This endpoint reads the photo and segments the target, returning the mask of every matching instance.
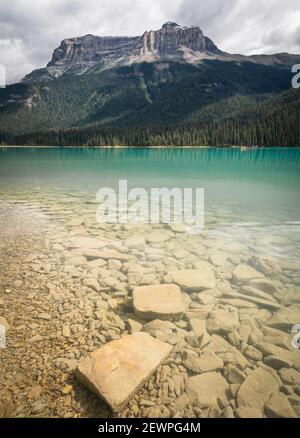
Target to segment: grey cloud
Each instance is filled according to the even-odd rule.
[[[213,39],[221,49],[237,53],[271,52],[287,51],[300,53],[300,37],[299,33],[300,11],[299,0],[291,0],[283,6],[281,0],[155,0],[150,3],[143,0],[0,0],[0,63],[5,65],[9,82],[17,81],[33,69],[43,67],[49,60],[55,47],[59,45],[62,39],[90,33],[98,35],[141,35],[145,30],[158,29],[166,20],[173,20],[185,25],[198,24],[207,35]]]

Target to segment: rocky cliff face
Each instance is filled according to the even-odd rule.
[[[175,23],[169,22],[163,25],[161,29],[154,31],[145,32],[143,36],[133,37],[101,37],[90,35],[63,40],[60,45],[54,52],[51,60],[47,66],[49,74],[58,75],[68,69],[74,67],[88,68],[99,64],[110,65],[113,63],[127,64],[144,60],[145,56],[152,55],[160,59],[171,58],[184,58],[186,51],[190,53],[211,55],[222,54],[210,39],[204,36],[200,28],[196,26],[188,27],[182,27]]]
[[[142,38],[142,42],[140,50],[140,55],[155,54],[161,56],[181,56],[184,52],[186,50],[208,54],[214,54],[221,53],[211,40],[204,35],[200,28],[196,26],[188,27],[182,27],[175,23],[172,22],[168,22],[163,25],[162,29],[155,31],[145,32]]]
[[[214,42],[204,35],[201,29],[197,26],[183,27],[173,22],[167,22],[158,31],[146,31],[142,36],[132,37],[102,37],[90,35],[63,40],[60,45],[54,52],[51,60],[46,68],[34,71],[23,79],[23,81],[41,82],[58,77],[67,72],[74,74],[81,74],[93,67],[98,71],[117,66],[121,66],[144,62],[167,62],[172,61],[196,64],[201,62],[205,59],[215,59],[223,61],[251,62],[259,64],[284,66],[289,68],[299,61],[299,56],[286,54],[253,56],[231,55],[218,49]]]
[[[88,65],[94,65],[106,57],[117,58],[115,57],[129,56],[136,52],[137,46],[140,41],[140,37],[134,37],[130,38],[126,37],[99,37],[91,35],[85,35],[87,36],[63,40],[58,48],[54,51],[52,59],[47,67],[62,66],[67,64],[84,63]]]

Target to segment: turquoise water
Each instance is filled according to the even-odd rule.
[[[55,416],[65,415],[66,404],[60,393],[53,389],[53,382],[71,383],[69,371],[57,367],[57,359],[81,357],[112,340],[129,333],[127,329],[128,319],[144,323],[133,311],[132,292],[136,286],[149,286],[167,283],[179,283],[188,313],[177,323],[178,330],[161,329],[157,331],[157,338],[176,346],[179,362],[171,362],[169,374],[161,371],[162,381],[153,376],[154,396],[149,386],[142,393],[143,400],[150,399],[155,407],[176,396],[164,397],[161,388],[175,372],[187,377],[193,374],[180,351],[197,355],[214,352],[224,363],[223,369],[209,373],[227,379],[229,362],[242,371],[246,366],[245,376],[264,367],[263,361],[277,373],[279,366],[300,370],[299,357],[291,342],[291,327],[300,321],[300,149],[262,149],[242,151],[237,149],[85,149],[9,148],[0,150],[0,248],[13,266],[9,268],[8,290],[17,300],[11,300],[12,332],[18,333],[12,349],[8,349],[8,368],[13,362],[13,374],[9,370],[7,389],[10,393],[21,364],[30,378],[28,385],[16,386],[17,399],[32,388],[32,379],[28,369],[35,369],[38,363],[38,383],[46,381],[47,408],[52,393]],[[182,232],[183,228],[164,224],[100,224],[96,218],[97,209],[96,192],[103,187],[117,188],[120,179],[126,179],[130,188],[203,188],[205,192],[205,227],[203,233],[192,235]],[[210,335],[217,333],[219,341],[211,339],[205,347],[194,347],[185,336],[193,333],[189,318],[193,318],[194,311],[196,321],[203,318]],[[290,307],[283,317],[279,315],[279,331],[272,332],[268,320]],[[30,254],[25,260],[18,244],[27,233],[26,246]],[[102,417],[103,413],[91,411],[84,395],[85,416]],[[25,355],[20,347],[20,330],[14,327],[25,327]],[[44,247],[36,251],[32,235],[36,232]],[[45,341],[33,344],[26,341],[39,333]],[[296,401],[297,395],[290,384],[286,392]],[[211,327],[211,313],[217,311],[216,327]],[[178,270],[184,270],[184,281],[174,278]],[[79,401],[80,390],[73,385],[72,395]],[[268,363],[259,350],[269,352],[272,362]],[[144,417],[146,411],[140,403],[138,415]],[[249,405],[256,402],[250,391]],[[45,312],[51,314],[50,320],[44,320]],[[203,410],[203,417],[211,415],[209,410]],[[25,285],[18,287],[19,277]],[[192,287],[188,284],[192,275]],[[216,391],[214,380],[212,391]]]
[[[120,179],[127,179],[129,187],[200,187],[205,189],[205,207],[214,211],[222,211],[246,222],[252,220],[274,224],[282,224],[300,221],[300,149],[259,149],[243,151],[239,149],[114,149],[65,149],[12,148],[0,150],[0,188],[2,197],[9,194],[21,195],[22,190],[32,191],[32,193],[58,191],[65,192],[76,190],[93,199],[98,189],[106,186],[116,188]]]
[[[21,204],[60,216],[60,220],[67,224],[70,219],[72,232],[91,234],[97,226],[95,201],[97,192],[100,188],[109,187],[117,191],[119,180],[127,179],[129,188],[138,187],[148,189],[155,187],[204,188],[205,198],[205,232],[217,240],[219,235],[231,242],[247,245],[254,253],[282,258],[285,262],[300,262],[300,148],[256,149],[243,151],[239,149],[148,149],[144,148],[126,149],[38,148],[5,148],[0,150],[0,199]],[[75,230],[73,224],[74,219],[85,225]],[[177,235],[178,244],[189,246],[189,239],[182,243]],[[221,250],[223,244],[221,240],[215,244]]]

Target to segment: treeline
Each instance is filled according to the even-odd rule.
[[[150,127],[136,127],[113,129],[100,127],[78,128],[63,130],[49,130],[7,138],[7,143],[19,145],[80,146],[185,146],[226,146],[233,145],[286,146],[300,146],[300,112],[291,112],[282,114],[278,113],[265,120],[239,122],[231,121],[220,123],[214,123],[204,126],[193,126],[195,125],[176,127],[172,126]]]

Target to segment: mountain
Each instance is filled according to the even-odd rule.
[[[54,52],[51,60],[45,68],[33,71],[19,83],[0,90],[0,141],[17,143],[42,144],[215,144],[300,144],[299,127],[299,90],[291,89],[291,66],[300,62],[300,55],[281,54],[248,56],[223,52],[197,26],[183,27],[168,21],[158,31],[148,31],[138,37],[101,37],[90,35],[64,40]]]
[[[79,75],[92,71],[93,67],[102,70],[145,62],[149,63],[154,62],[172,61],[190,64],[199,64],[205,59],[226,61],[249,62],[266,65],[289,66],[300,61],[300,55],[290,55],[285,53],[273,55],[259,55],[253,56],[233,55],[220,51],[212,40],[205,36],[199,26],[183,27],[173,22],[167,22],[158,31],[146,31],[142,36],[132,37],[102,37],[90,35],[63,40],[59,47],[55,49],[51,60],[45,69],[38,69],[24,78],[23,82],[42,80],[59,77],[66,73]]]

